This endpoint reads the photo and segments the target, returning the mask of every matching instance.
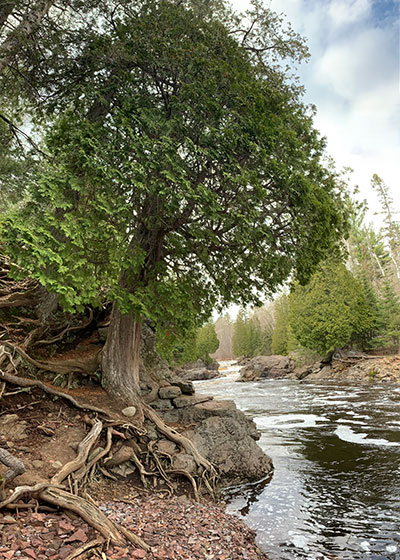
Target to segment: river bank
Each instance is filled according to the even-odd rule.
[[[162,499],[153,495],[132,497],[132,492],[128,491],[128,495],[122,500],[98,502],[100,509],[106,513],[108,518],[129,529],[148,543],[151,548],[149,553],[133,545],[123,546],[104,545],[100,558],[111,560],[130,560],[138,558],[148,560],[268,560],[266,555],[258,549],[254,541],[255,532],[234,516],[226,514],[222,505],[208,503],[204,505],[183,497]],[[75,556],[81,547],[96,544],[96,535],[94,529],[72,514],[68,516],[60,512],[22,511],[0,514],[0,527],[1,533],[0,560],[18,559],[25,560],[71,560],[75,558],[93,560],[99,560],[99,553],[89,549]]]
[[[114,546],[102,541],[100,533],[71,511],[57,509],[35,499],[31,492],[17,500],[11,509],[0,509],[0,560],[20,559],[61,560],[108,558],[107,560],[142,558],[149,560],[209,560],[268,560],[255,543],[255,533],[242,521],[226,513],[224,505],[205,498],[201,503],[194,500],[192,484],[184,478],[174,478],[173,489],[152,478],[144,489],[139,474],[132,464],[127,462],[102,472],[91,472],[83,496],[98,507],[109,520],[130,531],[150,546],[148,551],[131,544]],[[77,409],[63,399],[50,399],[40,390],[36,388],[28,391],[18,389],[5,392],[0,400],[0,432],[3,436],[2,447],[25,464],[25,472],[17,477],[6,491],[10,492],[18,486],[31,487],[39,483],[46,484],[59,469],[76,457],[77,443],[83,440],[91,425],[84,411]],[[219,409],[218,403],[199,397],[199,403],[191,407],[183,407],[185,414],[196,415],[197,420],[209,423]],[[247,432],[250,421],[232,405],[226,410],[222,408],[215,422],[243,423],[240,429]],[[93,390],[93,402],[100,404],[100,392]],[[79,389],[70,393],[89,396],[91,391]],[[124,435],[117,430],[114,435],[124,441]],[[172,490],[176,492],[175,498],[170,496]],[[0,473],[6,469],[1,465]]]
[[[264,379],[257,382],[236,383],[239,373],[231,371],[225,378],[195,383],[197,393],[213,393],[216,399],[234,399],[239,409],[252,418],[261,432],[259,444],[271,457],[275,468],[273,477],[267,484],[235,488],[228,502],[228,511],[242,519],[257,532],[256,542],[271,560],[398,560],[400,551],[400,424],[400,387],[394,383],[345,383],[332,380],[300,383],[293,379]]]

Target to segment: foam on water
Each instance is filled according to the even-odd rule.
[[[386,446],[394,446],[392,447],[400,446],[400,442],[393,442],[383,439],[368,438],[368,434],[364,433],[355,433],[349,426],[345,426],[339,425],[336,429],[334,433],[341,439],[348,442],[353,443],[369,445]]]
[[[286,414],[282,415],[270,416],[256,417],[255,420],[258,429],[273,428],[288,429],[291,428],[303,428],[316,427],[318,423],[329,421],[327,417],[310,414]]]

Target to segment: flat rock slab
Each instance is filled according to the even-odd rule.
[[[235,402],[231,400],[218,400],[214,399],[208,401],[202,402],[195,405],[196,410],[208,411],[214,413],[222,411],[234,410],[237,408]]]
[[[187,407],[194,406],[201,403],[213,400],[213,396],[203,395],[183,395],[183,396],[173,399],[174,406],[177,408],[183,408]]]
[[[160,399],[170,399],[179,397],[182,393],[181,389],[177,386],[174,386],[170,385],[172,386],[167,386],[159,388],[159,395]]]
[[[150,406],[155,409],[160,410],[166,410],[174,408],[170,399],[156,399],[150,403]]]

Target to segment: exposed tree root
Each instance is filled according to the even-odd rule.
[[[17,319],[15,324],[8,323],[3,336],[13,341],[1,340],[0,347],[0,397],[7,383],[21,387],[35,387],[51,395],[64,399],[77,408],[98,414],[102,419],[84,419],[91,427],[85,438],[78,445],[76,457],[61,468],[48,483],[17,487],[11,495],[3,499],[0,493],[0,508],[38,507],[36,500],[74,512],[99,532],[100,536],[74,551],[67,559],[72,560],[109,541],[118,544],[124,544],[127,540],[149,552],[150,547],[130,531],[108,519],[89,496],[83,497],[85,484],[98,469],[105,476],[116,479],[106,468],[129,462],[136,466],[144,488],[162,482],[162,492],[173,493],[174,487],[173,478],[177,476],[185,477],[191,484],[195,498],[200,500],[200,489],[203,483],[212,496],[217,474],[211,462],[202,456],[190,440],[166,424],[148,404],[157,396],[159,385],[154,379],[149,382],[150,391],[137,406],[137,418],[147,419],[165,437],[193,456],[198,468],[195,476],[183,469],[174,469],[171,455],[159,451],[146,435],[146,428],[135,424],[132,420],[82,401],[39,380],[16,376],[18,362],[24,360],[38,369],[68,376],[73,372],[87,374],[96,373],[99,363],[99,355],[94,356],[92,361],[75,359],[65,360],[37,360],[28,355],[29,346],[51,345],[63,341],[70,332],[84,330],[93,320],[93,312],[89,309],[89,315],[80,325],[72,326],[63,320],[57,325],[58,314],[45,322],[28,317]],[[0,257],[0,307],[34,306],[39,303],[40,289],[37,284],[29,280],[13,284],[8,277],[9,263]],[[24,464],[0,447],[0,460],[10,468],[4,477],[3,487],[24,471]],[[118,450],[113,449],[113,435],[125,441]],[[32,497],[27,504],[17,504],[16,500],[25,495]],[[9,360],[7,366],[3,366],[5,360]],[[10,458],[16,461],[10,465]],[[17,337],[18,345],[13,343]]]
[[[103,537],[99,537],[97,538],[92,540],[86,543],[79,547],[75,550],[69,555],[67,556],[65,560],[74,560],[74,559],[79,557],[86,552],[90,550],[101,546],[106,542],[104,538]]]
[[[49,339],[35,341],[35,345],[46,345],[53,344],[62,340],[65,336],[67,334],[74,331],[79,331],[84,329],[88,327],[93,320],[93,311],[90,307],[89,311],[89,315],[88,319],[78,326],[69,326],[65,327],[62,331],[53,337]]]
[[[144,413],[146,418],[147,418],[155,424],[158,430],[170,440],[178,444],[184,448],[186,452],[193,456],[197,465],[212,473],[216,474],[215,470],[212,464],[199,453],[193,443],[186,437],[181,435],[175,430],[167,425],[150,406],[144,404]]]
[[[23,307],[32,307],[37,305],[37,301],[38,291],[37,287],[29,290],[23,291],[17,291],[4,294],[0,296],[0,308]]]
[[[124,544],[125,540],[116,524],[109,520],[100,510],[87,500],[83,498],[73,495],[67,491],[59,488],[50,487],[40,492],[39,497],[47,502],[57,506],[71,511],[77,514],[100,533],[105,539],[109,540],[115,544]],[[149,547],[143,542],[143,548]]]
[[[65,480],[69,475],[82,467],[85,463],[92,446],[96,443],[101,433],[103,426],[102,421],[96,420],[89,434],[80,443],[78,447],[78,455],[74,460],[64,465],[60,471],[53,476],[51,480],[52,484],[59,484]]]
[[[35,496],[42,491],[52,485],[49,483],[39,483],[33,486],[24,485],[15,488],[14,492],[7,498],[0,502],[0,509],[13,503],[17,501],[21,497],[27,494]]]
[[[38,361],[29,356],[22,348],[7,341],[4,341],[3,344],[18,353],[25,360],[36,367],[40,370],[47,371],[64,375],[73,372],[77,372],[87,374],[95,373],[99,366],[99,357],[100,349],[91,361],[75,359],[66,359],[61,362],[51,361]]]
[[[70,395],[61,391],[55,389],[38,380],[34,380],[13,375],[0,370],[0,379],[1,379],[15,385],[23,387],[36,387],[41,389],[51,395],[61,397],[70,402],[76,407],[80,409],[99,413],[109,418],[109,413],[105,410],[85,403],[84,405],[80,404],[75,398]]]
[[[26,469],[24,464],[21,460],[14,456],[8,451],[6,449],[0,448],[0,462],[9,468],[2,477],[5,484],[9,483],[16,477],[24,473]],[[1,474],[0,477],[1,480]]]

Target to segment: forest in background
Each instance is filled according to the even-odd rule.
[[[396,217],[390,188],[375,174],[370,183],[379,197],[380,205],[381,228],[366,222],[367,202],[357,203],[349,198],[350,220],[350,232],[344,243],[345,253],[343,260],[326,259],[304,287],[297,283],[289,284],[281,294],[261,307],[250,309],[240,308],[235,321],[227,313],[216,320],[215,329],[221,345],[213,355],[216,359],[226,359],[235,357],[277,354],[293,354],[299,364],[314,360],[330,351],[341,348],[384,353],[398,351],[400,333],[400,224]]]

